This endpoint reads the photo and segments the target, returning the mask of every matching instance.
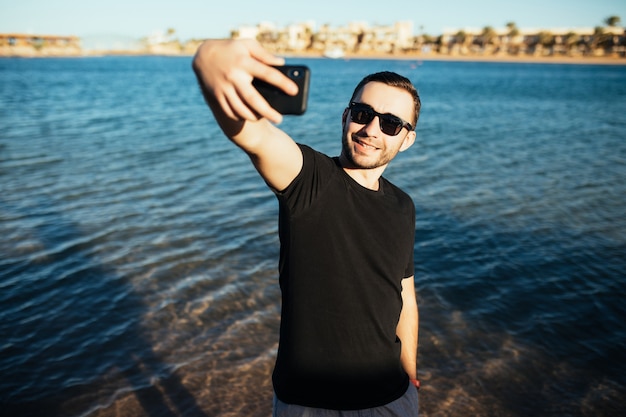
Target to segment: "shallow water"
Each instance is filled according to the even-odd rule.
[[[188,58],[112,57],[79,59],[0,59],[0,232],[4,237],[0,242],[0,403],[7,416],[268,416],[272,394],[270,377],[277,346],[280,304],[277,274],[277,203],[243,155],[223,138],[198,92]],[[417,144],[391,164],[385,176],[409,192],[416,204],[416,287],[420,304],[420,411],[423,416],[612,416],[624,414],[626,387],[624,308],[626,257],[626,66],[558,65],[309,59],[313,79],[308,111],[303,117],[290,117],[281,126],[297,139],[333,156],[339,151],[340,115],[358,79],[370,72],[388,68],[409,76],[418,86],[423,102]]]

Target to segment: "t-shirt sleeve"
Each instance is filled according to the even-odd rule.
[[[299,144],[303,157],[303,167],[298,175],[286,189],[280,192],[274,191],[278,198],[287,208],[294,215],[310,207],[317,197],[322,191],[330,178],[336,170],[333,160],[327,156],[320,153],[305,145]]]

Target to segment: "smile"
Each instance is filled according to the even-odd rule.
[[[362,141],[358,138],[353,138],[353,141],[358,145],[368,150],[377,150],[378,148],[372,145]]]

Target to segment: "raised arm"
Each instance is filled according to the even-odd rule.
[[[254,40],[207,40],[200,46],[193,60],[193,68],[205,99],[225,135],[235,144],[248,154],[254,165],[269,186],[279,191],[285,189],[300,172],[302,165],[302,155],[296,143],[283,131],[273,124],[282,122],[282,116],[270,106],[252,85],[253,78],[258,78],[280,88],[288,94],[297,94],[297,85],[272,65],[284,65],[284,60],[269,53]]]

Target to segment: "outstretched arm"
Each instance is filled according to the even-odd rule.
[[[402,280],[402,295],[403,305],[396,332],[402,343],[401,360],[404,369],[412,380],[417,380],[417,362],[418,340],[419,316],[415,291],[414,276]]]
[[[284,60],[274,56],[262,48],[258,42],[251,40],[208,40],[201,45],[196,53],[192,65],[204,97],[221,129],[230,140],[248,154],[257,170],[270,186],[279,191],[287,187],[298,174],[302,166],[302,155],[296,143],[284,132],[273,124],[282,122],[282,116],[270,106],[252,84],[253,79],[257,78],[275,86],[292,95],[297,94],[297,85],[291,80],[272,66],[284,64]]]

